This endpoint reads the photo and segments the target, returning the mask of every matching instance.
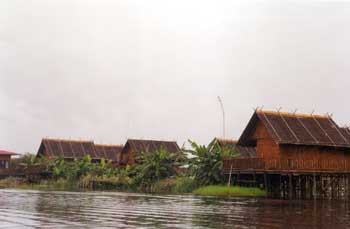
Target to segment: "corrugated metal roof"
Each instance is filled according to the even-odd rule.
[[[95,149],[97,154],[99,158],[104,158],[110,160],[114,162],[117,162],[119,158],[119,156],[123,149],[123,145],[109,145],[99,144],[95,144]]]
[[[235,148],[239,154],[239,157],[249,158],[254,157],[256,157],[256,149],[255,147],[247,146],[241,146],[237,145],[238,141],[239,140],[229,139],[224,139],[216,138],[218,142],[221,147],[227,146],[231,146]]]
[[[86,155],[90,155],[92,159],[97,159],[98,157],[95,149],[94,142],[89,140],[76,140],[56,139],[52,139],[46,138],[42,140],[41,146],[39,149],[38,155],[40,154],[41,150],[45,149],[48,155],[48,156],[52,157],[75,158],[81,158],[85,156]]]
[[[261,121],[277,144],[313,145],[323,146],[344,147],[350,147],[350,136],[345,135],[343,130],[336,124],[330,116],[320,115],[296,114],[283,112],[265,111],[256,111],[253,115],[242,135],[239,140],[238,144],[244,146],[251,145],[250,137],[256,126],[258,121]]]
[[[127,146],[128,144],[132,151],[137,152],[153,152],[160,149],[160,148],[164,148],[166,150],[170,153],[176,153],[181,151],[178,145],[175,141],[169,141],[149,140],[129,139],[128,140],[126,144]]]

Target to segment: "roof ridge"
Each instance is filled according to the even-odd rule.
[[[41,140],[53,141],[68,142],[73,142],[88,143],[94,143],[94,141],[92,140],[82,140],[72,139],[68,139],[52,138],[44,138]]]
[[[93,144],[96,146],[103,146],[118,147],[124,147],[124,145],[122,144]]]
[[[257,110],[256,112],[258,113],[274,115],[280,115],[292,117],[310,118],[330,118],[330,116],[329,115],[313,114],[299,113],[283,112],[279,111],[265,110]]]
[[[175,141],[163,140],[159,140],[145,139],[129,139],[126,141],[142,141],[153,142],[151,141],[156,142],[163,142],[178,143]]]

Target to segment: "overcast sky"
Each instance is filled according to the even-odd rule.
[[[253,108],[264,104],[264,108],[274,110],[280,107],[285,111],[292,111],[297,108],[300,112],[333,113],[335,121],[342,125],[350,123],[349,95],[350,77],[350,3],[326,1],[300,1],[164,0],[80,0],[1,0],[0,8],[0,148],[18,152],[37,152],[42,137],[92,139],[99,143],[123,143],[129,138],[176,140],[181,145],[189,138],[205,144],[214,137],[222,135],[222,118],[217,96],[221,96],[226,110],[227,122],[226,129],[227,137],[238,138],[253,112]]]

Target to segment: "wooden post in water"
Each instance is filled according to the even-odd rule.
[[[267,177],[267,173],[264,173],[264,186],[266,194],[268,194],[268,184]]]
[[[240,172],[238,172],[237,175],[237,181],[236,181],[238,186],[240,186]]]
[[[289,198],[292,199],[293,197],[293,185],[292,178],[292,174],[289,174]]]
[[[346,187],[348,192],[348,196],[347,197],[350,202],[350,174],[347,174],[347,187]]]
[[[314,198],[313,197],[313,177],[309,176],[309,185],[310,199]]]
[[[300,185],[301,199],[305,199],[306,197],[306,179],[304,175],[300,177],[302,178],[301,179],[300,183],[301,183]]]
[[[344,173],[343,180],[344,178],[344,199],[346,200],[348,196],[348,186],[347,181],[347,177]]]
[[[330,185],[331,179],[329,175],[327,175],[325,181],[325,189],[324,189],[326,196],[327,197],[331,196],[330,189]]]
[[[232,168],[234,166],[231,164],[230,172],[229,175],[228,186],[232,185],[231,184]]]
[[[253,179],[254,183],[253,181],[253,187],[256,187],[257,185],[256,177],[256,173],[254,171],[253,175]]]
[[[331,188],[331,198],[334,199],[335,195],[335,187],[334,182],[335,184],[335,179],[332,175],[331,177],[331,182],[330,180],[331,184],[330,186]]]
[[[316,176],[317,175],[313,174],[313,187],[312,194],[313,192],[313,197],[316,198],[317,190]]]
[[[283,196],[284,199],[284,195],[281,193],[284,192],[283,184],[282,180],[282,176],[283,175],[279,174],[279,188],[278,193],[279,197]]]

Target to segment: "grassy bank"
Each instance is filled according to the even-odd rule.
[[[232,196],[241,197],[261,197],[266,196],[266,192],[258,188],[253,188],[230,186],[232,187],[216,185],[207,186],[196,189],[196,185],[193,179],[185,177],[176,177],[172,178],[164,179],[152,184],[150,184],[148,189],[132,186],[121,186],[113,179],[105,179],[101,180],[91,179],[83,179],[79,181],[71,181],[63,179],[53,180],[42,180],[38,183],[27,183],[24,179],[14,178],[9,178],[0,180],[0,188],[11,188],[31,190],[65,191],[107,190],[114,191],[139,192],[170,194],[193,194],[203,196],[215,196],[228,197]],[[89,184],[93,183],[93,185],[83,185],[88,180]]]
[[[258,188],[251,188],[232,186],[234,187],[222,186],[217,186],[214,185],[210,186],[202,187],[193,191],[194,194],[204,196],[230,196],[251,197],[261,197],[266,196],[266,192]]]

